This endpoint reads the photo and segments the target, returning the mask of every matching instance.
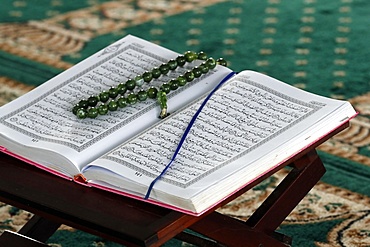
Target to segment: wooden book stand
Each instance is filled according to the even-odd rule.
[[[79,229],[128,246],[159,246],[172,238],[176,238],[200,246],[221,246],[236,247],[245,246],[266,247],[270,246],[279,247],[291,246],[291,238],[275,232],[276,229],[325,173],[325,169],[315,150],[317,146],[349,125],[348,122],[283,164],[238,192],[200,217],[195,217],[100,190],[84,186],[55,176],[4,154],[0,154],[0,201],[36,214],[18,233],[41,242],[46,242],[62,223]],[[273,192],[246,222],[240,221],[215,212],[217,208],[229,202],[256,185],[279,170],[287,166],[292,166],[291,171]],[[190,229],[207,237],[201,238],[184,229]],[[8,239],[0,236],[0,247]]]

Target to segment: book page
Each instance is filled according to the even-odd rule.
[[[82,62],[40,86],[28,94],[0,109],[0,132],[3,138],[8,139],[23,146],[39,148],[63,155],[80,169],[84,165],[153,124],[160,121],[159,116],[160,109],[155,99],[135,104],[93,119],[78,119],[72,112],[73,106],[83,99],[101,92],[137,76],[148,70],[167,62],[179,54],[132,36],[127,36]],[[174,112],[184,104],[186,104],[210,90],[228,73],[226,68],[219,68],[189,83],[168,95],[169,113]],[[194,64],[187,64],[155,80],[142,87],[159,86],[173,78],[184,73],[188,69],[194,67]],[[42,153],[39,152],[30,159],[38,159],[43,163],[56,169],[63,169],[62,164],[52,164],[52,153],[46,157],[42,157]],[[23,155],[32,155],[33,152],[28,149]],[[208,80],[203,83],[198,83],[204,79]]]
[[[319,122],[337,111],[345,104],[340,101],[332,100],[310,94],[294,88],[266,76],[251,72],[244,72],[234,78],[213,95],[196,120],[179,153],[169,169],[153,188],[153,198],[168,197],[165,194],[190,198],[220,181],[235,174],[244,169],[252,178],[272,167],[323,135],[349,117],[355,113],[350,106],[345,112],[340,112],[339,120],[322,123]],[[87,169],[90,176],[108,183],[113,181],[114,186],[125,188],[125,182],[119,182],[118,175],[127,180],[132,180],[144,186],[138,186],[136,193],[144,194],[149,185],[162,171],[170,161],[185,129],[201,102],[199,101],[180,112],[171,116],[162,123],[152,128],[106,155]],[[115,175],[110,175],[105,170],[103,178],[93,174],[94,166],[113,171]],[[230,189],[236,189],[239,182],[246,183],[232,178],[233,186],[227,185],[222,192],[218,191],[217,194],[231,193]],[[276,160],[272,163],[264,163],[262,160]],[[104,180],[104,176],[113,178]],[[260,164],[254,165],[258,159]],[[245,178],[241,172],[240,177]]]

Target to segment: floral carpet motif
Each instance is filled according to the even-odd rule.
[[[188,50],[205,51],[215,57],[224,57],[235,71],[249,69],[268,74],[292,85],[321,95],[350,101],[359,113],[349,128],[318,147],[318,152],[328,172],[293,211],[278,230],[283,233],[293,237],[293,246],[340,247],[370,247],[370,80],[369,65],[370,49],[369,20],[370,2],[365,0],[295,0],[264,0],[260,1],[244,0],[137,0],[95,0],[73,1],[62,0],[40,1],[36,5],[24,0],[3,0],[0,13],[0,106],[16,98],[127,34],[133,34],[179,52]],[[280,171],[253,189],[222,208],[218,211],[245,221],[284,177],[286,171]],[[49,241],[49,245],[54,247],[77,246],[121,246],[63,225]],[[17,231],[32,215],[28,212],[0,203],[0,231],[7,229]],[[189,244],[174,240],[164,246],[190,246]]]
[[[298,225],[319,223],[337,220],[341,222],[334,226],[327,235],[326,242],[315,241],[316,246],[322,247],[351,246],[370,246],[370,197],[366,196],[341,188],[332,186],[325,183],[319,182],[285,220],[284,225]],[[244,220],[248,219],[258,206],[286,175],[285,172],[280,172],[266,181],[265,186],[258,187],[244,194],[226,206],[219,210],[219,212]]]

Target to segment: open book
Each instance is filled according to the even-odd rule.
[[[231,70],[219,65],[209,73],[168,94],[169,116],[164,119],[158,118],[160,110],[156,100],[147,100],[92,119],[79,119],[70,111],[80,99],[99,92],[153,68],[176,57],[177,53],[133,36],[127,36],[55,77],[28,93],[0,108],[0,145],[2,151],[64,178],[81,182],[81,177],[86,185],[104,189],[195,215],[199,215],[291,157],[295,155],[354,117],[356,112],[348,102],[326,98],[306,92],[264,75],[251,71],[244,71],[232,76],[211,96],[195,120],[182,144],[176,157],[163,175],[157,179],[164,169],[169,164],[190,121],[209,94],[225,77],[230,76]],[[158,86],[195,65],[191,63],[155,80]],[[144,199],[151,184],[150,197]]]

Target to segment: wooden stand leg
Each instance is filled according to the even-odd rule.
[[[261,232],[247,226],[244,222],[221,214],[216,212],[214,212],[207,216],[190,227],[191,229],[208,237],[214,240],[220,244],[220,246],[235,247],[267,247],[271,246],[276,247],[286,247],[290,246],[290,242],[285,243],[280,240]]]
[[[247,221],[247,223],[250,227],[268,234],[272,234],[276,229],[314,186],[318,182],[325,172],[325,168],[315,150],[313,150],[293,163],[293,169],[271,194]]]
[[[18,233],[24,236],[26,236],[38,241],[42,242],[46,242],[55,232],[58,228],[59,228],[60,224],[53,222],[41,217],[34,215],[19,231]]]
[[[291,164],[293,168],[286,177],[246,222],[239,221],[215,212],[207,216],[190,227],[191,229],[215,240],[216,241],[229,247],[238,247],[242,246],[255,247],[264,247],[268,246],[281,247],[286,247],[291,245],[291,239],[275,232],[276,229],[313,187],[319,180],[325,172],[325,169],[315,150],[313,150],[308,153]]]

